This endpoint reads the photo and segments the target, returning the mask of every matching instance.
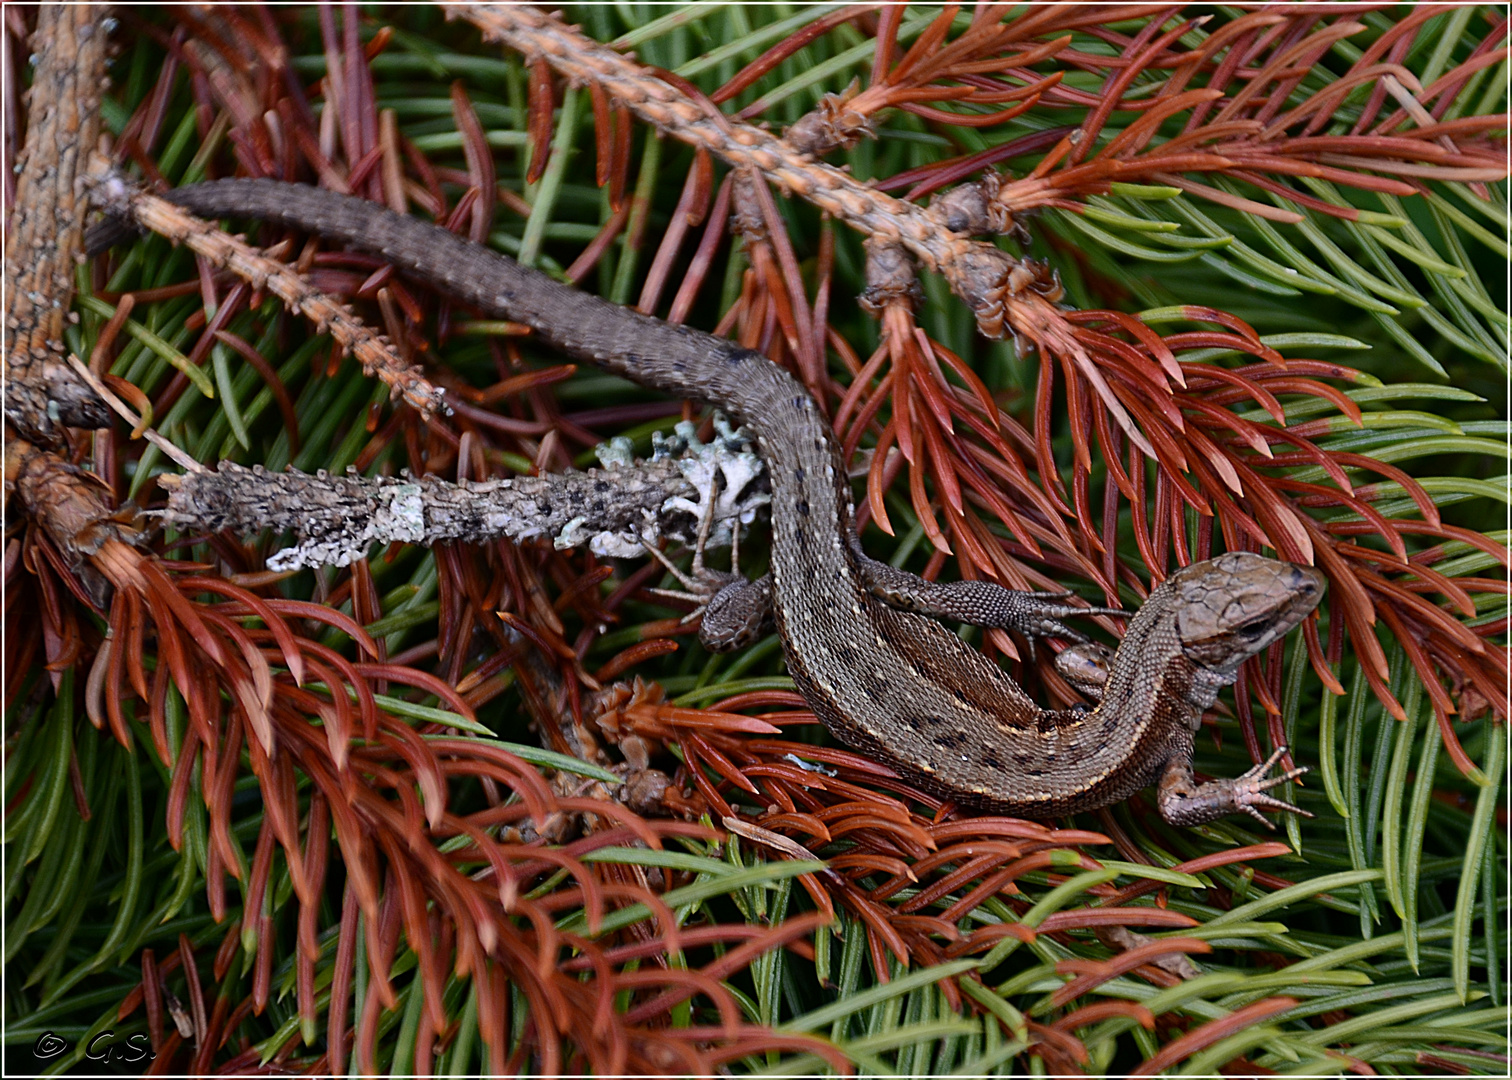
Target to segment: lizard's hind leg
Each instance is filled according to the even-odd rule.
[[[988,581],[965,580],[943,583],[934,582],[857,553],[869,591],[890,606],[943,620],[1016,631],[1032,642],[1038,638],[1057,637],[1082,644],[1089,638],[1060,621],[1065,618],[1101,615],[1132,617],[1132,612],[1113,608],[1071,605],[1063,602],[1075,594],[1068,592],[1018,592]]]
[[[702,615],[699,636],[704,646],[715,652],[731,651],[752,644],[773,628],[770,578],[765,576],[753,583],[738,572],[739,538],[739,517],[732,522],[731,572],[724,572],[707,568],[704,557],[712,522],[717,482],[717,475],[707,492],[690,570],[685,574],[660,551],[648,543],[643,545],[687,590],[651,589],[653,595],[693,602],[697,606],[682,620],[685,624]]]

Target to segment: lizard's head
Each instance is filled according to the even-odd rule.
[[[1224,683],[1232,682],[1241,663],[1285,636],[1317,606],[1326,588],[1326,577],[1317,569],[1274,560],[1247,553],[1230,553],[1182,569],[1165,582],[1173,591],[1176,629],[1186,657]]]

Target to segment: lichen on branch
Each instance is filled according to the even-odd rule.
[[[297,542],[268,556],[267,567],[278,571],[325,565],[344,566],[367,555],[373,544],[405,543],[426,546],[450,542],[481,544],[504,538],[520,542],[546,540],[559,550],[584,546],[600,557],[638,558],[662,539],[693,543],[707,502],[711,498],[709,547],[729,546],[733,528],[750,525],[768,496],[753,486],[762,464],[752,452],[732,449],[720,438],[705,446],[691,438],[680,453],[669,452],[645,463],[606,462],[606,468],[583,472],[452,483],[433,476],[363,477],[353,470],[344,476],[271,471],[224,462],[216,469],[163,478],[170,495],[161,515],[163,525],[180,531],[254,533],[267,530],[292,533]],[[604,452],[604,457],[623,459],[628,454]]]

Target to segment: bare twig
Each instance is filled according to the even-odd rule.
[[[446,410],[443,391],[424,378],[420,368],[406,364],[383,335],[374,333],[353,314],[351,309],[312,287],[289,267],[161,197],[142,190],[112,172],[90,180],[93,198],[111,214],[121,216],[188,248],[217,266],[279,297],[288,307],[305,315],[359,361],[366,375],[376,376],[390,387],[391,393],[427,416]]]
[[[173,443],[150,428],[145,427],[142,419],[112,391],[76,356],[70,354],[67,360],[80,380],[86,384],[118,415],[132,424],[134,430],[141,429],[143,436],[166,456],[188,472],[202,472],[203,466]]]

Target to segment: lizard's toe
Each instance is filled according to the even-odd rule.
[[[1261,813],[1260,810],[1253,805],[1246,803],[1242,803],[1238,806],[1244,812],[1253,818],[1269,830],[1274,832],[1276,828],[1275,824]]]
[[[1015,630],[1027,638],[1059,638],[1080,644],[1089,642],[1087,636],[1065,624],[1062,619],[1102,615],[1128,616],[1128,612],[1118,609],[1099,607],[1080,607],[1061,603],[1073,593],[1006,592],[998,602],[999,616],[997,624],[1000,628]]]
[[[1237,807],[1272,829],[1276,826],[1266,817],[1259,811],[1266,810],[1291,813],[1302,817],[1311,818],[1316,815],[1292,804],[1259,791],[1236,793],[1235,803]]]
[[[1267,760],[1254,767],[1235,780],[1233,797],[1236,807],[1265,823],[1269,828],[1274,828],[1273,824],[1260,813],[1261,809],[1276,812],[1286,812],[1309,818],[1315,815],[1290,803],[1267,794],[1269,790],[1300,777],[1310,771],[1307,766],[1294,767],[1277,776],[1266,776],[1270,768],[1286,754],[1288,748],[1284,745],[1277,748]]]

